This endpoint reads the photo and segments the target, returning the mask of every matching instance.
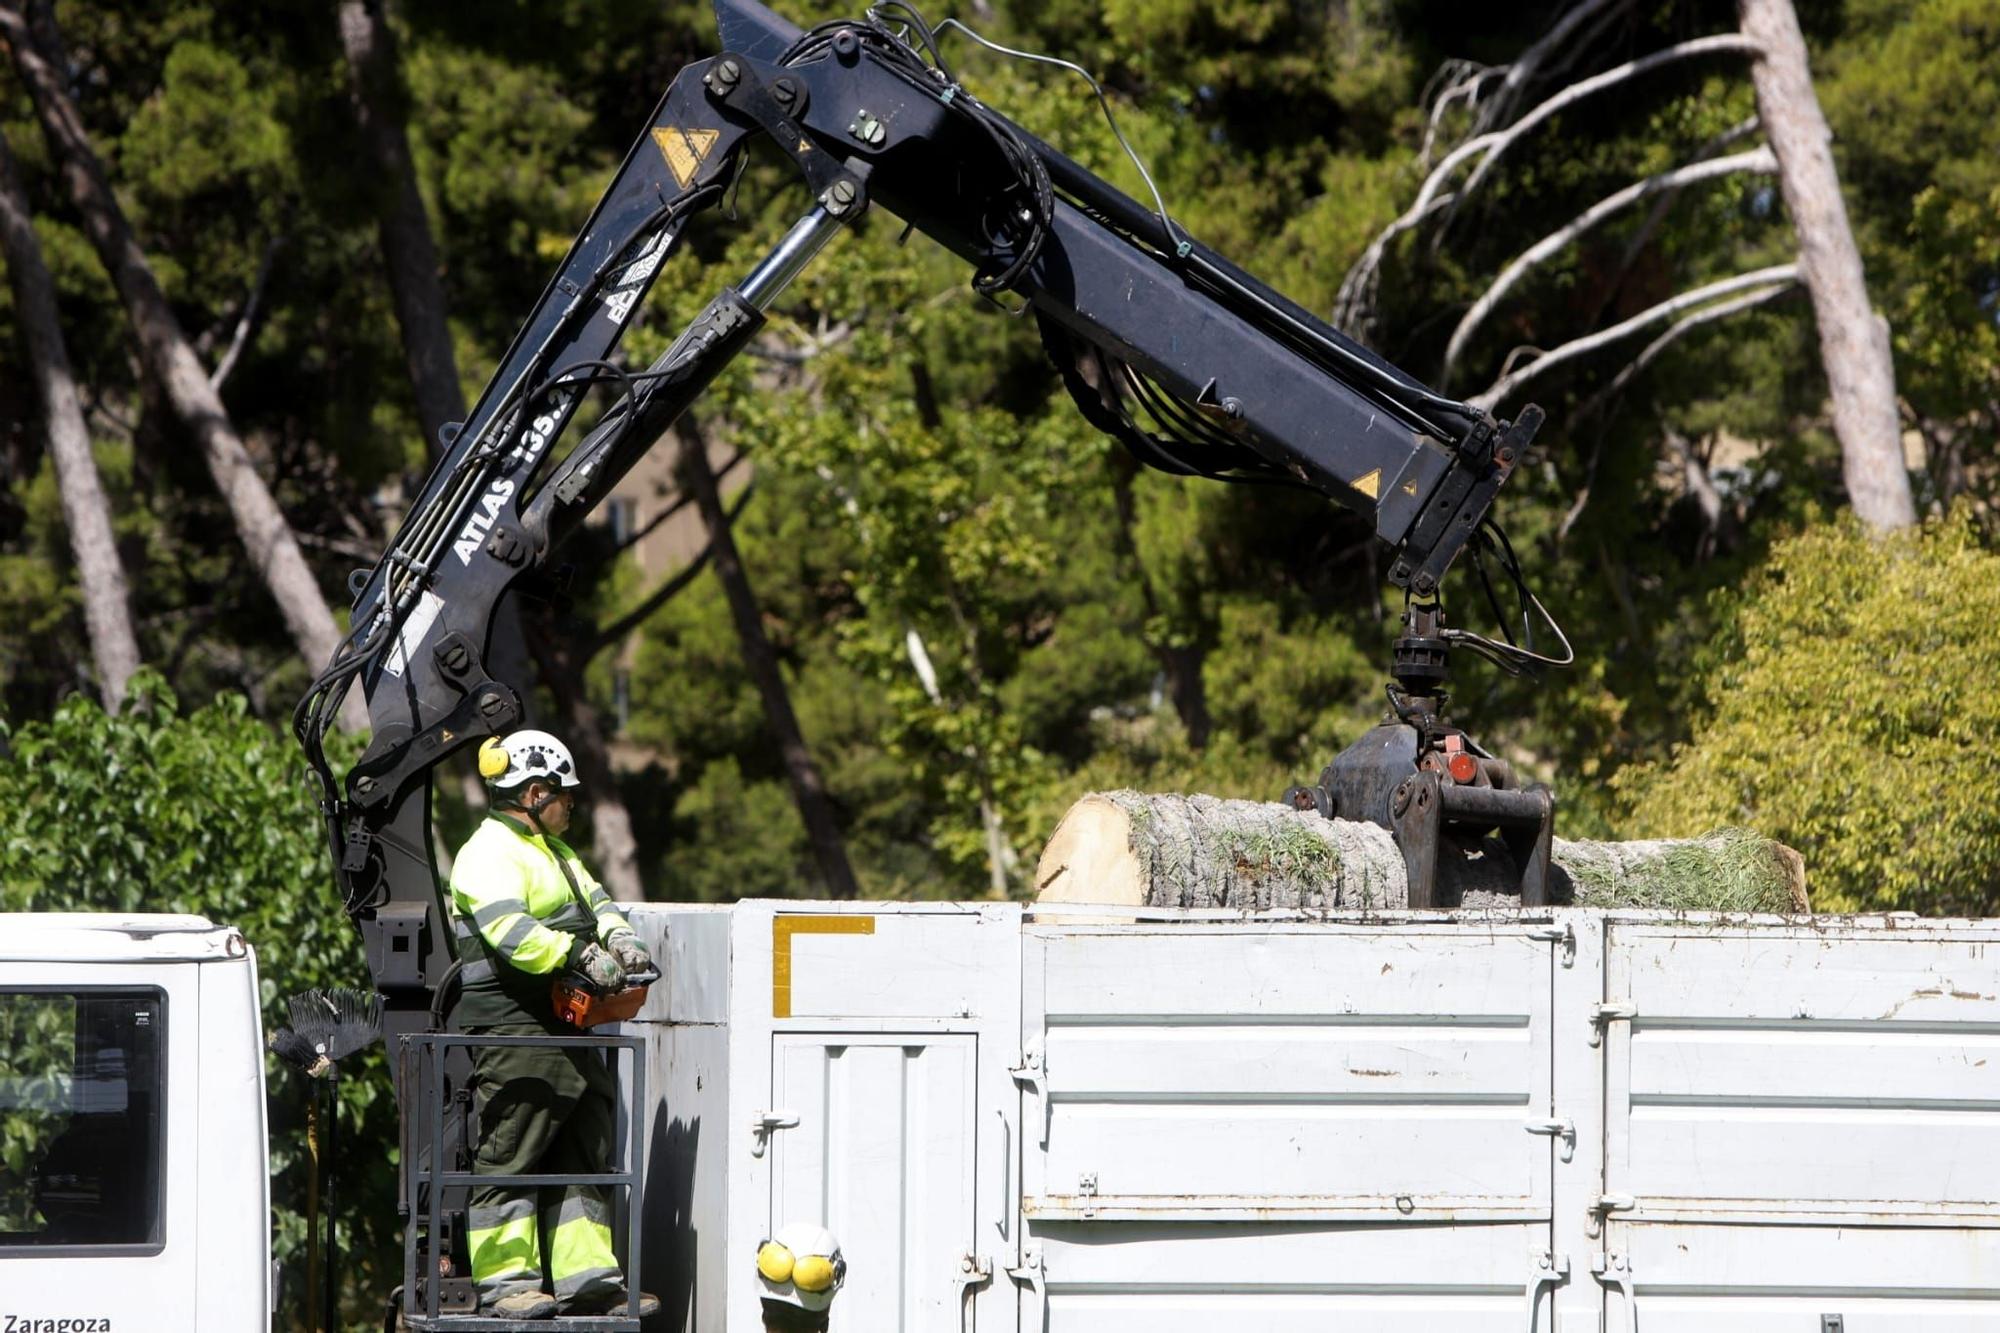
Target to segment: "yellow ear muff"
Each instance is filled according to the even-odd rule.
[[[481,776],[488,779],[496,778],[504,774],[508,767],[510,760],[501,740],[496,737],[490,737],[481,744],[478,754],[478,766]]]
[[[798,1259],[792,1269],[792,1281],[799,1290],[816,1294],[830,1290],[835,1285],[836,1269],[830,1258],[818,1255],[808,1255]]]
[[[794,1258],[789,1248],[775,1241],[766,1241],[759,1250],[757,1260],[758,1271],[766,1279],[775,1283],[780,1283],[794,1277]]]

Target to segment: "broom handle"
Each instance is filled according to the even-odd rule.
[[[339,1068],[337,1062],[332,1065],[329,1077],[329,1112],[327,1128],[326,1179],[325,1195],[326,1269],[322,1327],[326,1333],[337,1333],[336,1311],[339,1280],[339,1254],[336,1236],[336,1186],[338,1162]]]
[[[314,1309],[319,1289],[319,1276],[320,1154],[318,1138],[319,1106],[319,1085],[315,1082],[311,1085],[308,1106],[307,1142],[310,1160],[307,1208],[307,1242],[308,1246],[305,1300],[305,1322],[307,1333],[313,1333],[316,1327]]]

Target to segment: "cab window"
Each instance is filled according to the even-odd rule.
[[[67,992],[0,989],[0,1250],[46,1250],[53,1247],[158,1246],[161,1241],[161,1161],[164,1144],[164,995],[155,988]]]

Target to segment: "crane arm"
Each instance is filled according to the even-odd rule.
[[[942,65],[919,18],[892,25],[879,15],[799,30],[754,0],[716,0],[723,52],[682,69],[666,92],[465,422],[441,440],[442,451],[388,552],[352,579],[352,630],[298,709],[294,723],[315,770],[345,906],[362,927],[389,1018],[423,1013],[450,958],[430,834],[430,771],[444,758],[522,718],[518,686],[489,672],[486,653],[497,606],[511,593],[533,590],[552,552],[756,333],[770,304],[843,225],[880,206],[966,260],[979,290],[1032,308],[1063,381],[1087,417],[1163,471],[1303,485],[1368,518],[1390,554],[1390,580],[1425,599],[1478,528],[1541,418],[1531,407],[1508,422],[1440,395],[1326,325],[969,94]],[[791,160],[808,194],[799,219],[755,268],[719,290],[652,368],[634,373],[614,361],[619,339],[696,212],[718,201],[751,140],[765,139]],[[341,697],[358,686],[367,698],[372,738],[358,762],[336,774],[322,742]],[[586,394],[601,383],[620,386],[620,398],[558,464],[553,451]]]

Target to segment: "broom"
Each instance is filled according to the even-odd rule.
[[[321,1290],[322,1314],[321,1328],[331,1333],[336,1329],[336,1299],[338,1260],[336,1233],[336,1171],[338,1159],[338,1101],[339,1061],[367,1047],[380,1034],[381,1002],[379,994],[350,989],[312,990],[293,995],[289,1002],[292,1030],[318,1057],[309,1072],[327,1080],[329,1108],[324,1156],[325,1276]]]

